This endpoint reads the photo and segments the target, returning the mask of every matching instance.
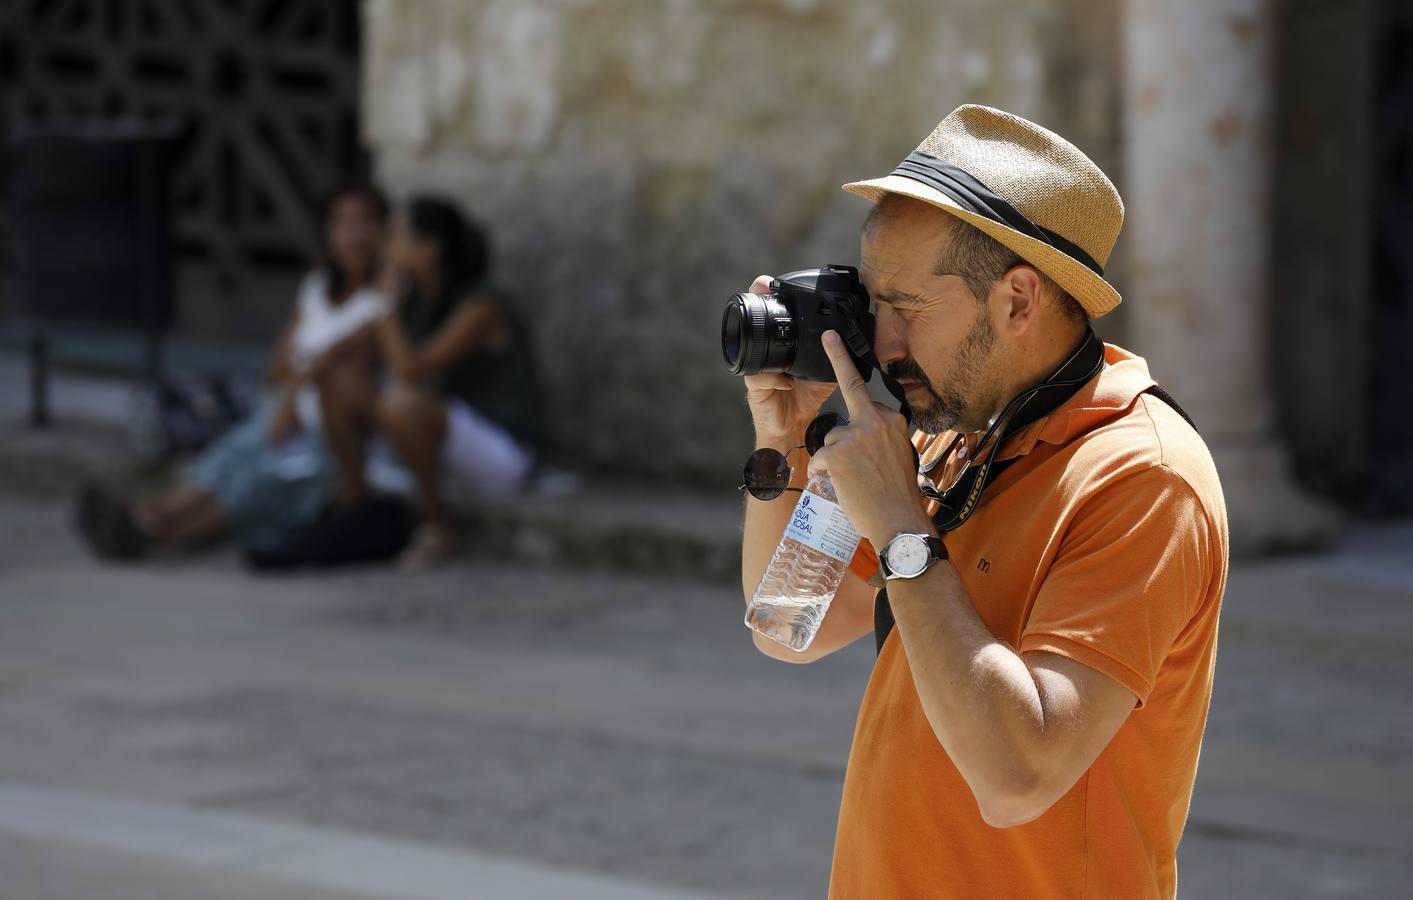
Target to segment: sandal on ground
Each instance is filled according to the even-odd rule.
[[[74,509],[74,523],[87,544],[96,555],[109,559],[139,559],[152,548],[153,540],[137,523],[126,503],[96,483],[91,481],[83,484],[75,498]]]
[[[455,543],[452,533],[443,527],[425,524],[416,529],[408,545],[398,557],[398,568],[404,571],[422,571],[436,567],[453,556],[455,551]]]

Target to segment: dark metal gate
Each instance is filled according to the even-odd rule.
[[[238,294],[263,273],[299,265],[310,253],[317,196],[341,178],[364,174],[366,163],[357,139],[358,3],[348,0],[0,0],[0,127],[41,126],[100,120],[134,120],[175,125],[177,132],[171,202],[178,254],[211,269],[223,294]]]

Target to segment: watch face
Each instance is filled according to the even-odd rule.
[[[887,554],[888,567],[898,576],[907,577],[915,576],[925,569],[930,559],[930,551],[925,540],[915,535],[901,535],[888,545]]]

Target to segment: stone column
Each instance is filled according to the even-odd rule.
[[[1123,105],[1125,229],[1120,245],[1128,257],[1128,334],[1131,348],[1147,358],[1155,377],[1192,414],[1216,459],[1228,504],[1234,553],[1316,546],[1332,534],[1337,518],[1294,486],[1286,453],[1275,435],[1268,346],[1271,295],[1268,268],[1273,75],[1272,58],[1275,7],[1265,0],[1125,0]]]

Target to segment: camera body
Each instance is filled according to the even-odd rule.
[[[835,330],[841,335],[861,375],[867,380],[878,363],[873,352],[874,316],[869,312],[870,299],[854,267],[831,265],[823,268],[795,271],[772,280],[770,295],[739,293],[729,300],[722,320],[722,346],[724,359],[731,374],[785,373],[805,381],[836,382],[835,373],[821,342],[824,331]]]

